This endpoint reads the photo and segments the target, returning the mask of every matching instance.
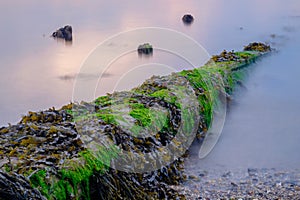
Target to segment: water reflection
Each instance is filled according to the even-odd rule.
[[[73,81],[75,79],[85,79],[83,80],[98,79],[99,77],[99,75],[97,74],[92,74],[80,73],[78,74],[68,74],[61,76],[57,77],[61,80],[66,81]],[[107,73],[103,73],[102,76],[102,77],[107,78],[107,77],[111,77],[112,75]]]
[[[55,40],[58,44],[65,45],[67,47],[71,47],[73,43],[73,41],[66,41],[65,39],[59,38],[53,38],[53,40]]]

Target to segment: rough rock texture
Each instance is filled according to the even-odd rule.
[[[182,183],[186,178],[183,172],[183,158],[188,147],[184,141],[190,133],[194,132],[193,127],[197,129],[191,139],[204,137],[212,119],[212,115],[215,104],[219,101],[217,91],[224,86],[227,93],[232,92],[233,88],[243,77],[247,66],[267,51],[240,52],[222,53],[215,63],[213,58],[203,67],[184,71],[161,77],[155,76],[145,81],[142,85],[127,92],[118,92],[97,98],[93,102],[67,105],[58,110],[53,108],[45,111],[37,112],[29,112],[18,124],[0,128],[0,182],[1,186],[0,193],[2,199],[41,199],[45,198],[50,199],[185,199],[185,196],[171,187]],[[167,150],[183,152],[179,156],[169,155]],[[132,172],[131,169],[156,169],[152,171]],[[190,106],[196,103],[200,107],[197,111]],[[186,131],[181,136],[176,133],[182,129]],[[118,163],[122,164],[124,171],[118,169]],[[192,101],[189,95],[195,96],[196,102]],[[142,162],[146,154],[149,162]],[[119,154],[126,151],[128,154]]]
[[[153,49],[152,45],[148,44],[150,43],[144,43],[146,44],[139,45],[137,50],[139,54],[151,55],[153,53]]]
[[[52,33],[52,35],[54,38],[58,38],[65,39],[67,41],[72,41],[73,38],[72,33],[72,27],[69,25],[67,25],[63,27]]]
[[[267,51],[271,51],[271,47],[269,45],[265,45],[264,43],[253,42],[255,43],[250,43],[250,44],[244,47],[244,51],[262,51],[260,52]]]
[[[35,200],[45,200],[45,199],[37,189],[33,189],[29,183],[25,178],[25,177],[19,174],[13,173],[15,174],[10,174],[0,171],[0,199],[3,200],[13,199],[16,200],[26,200],[30,199]]]

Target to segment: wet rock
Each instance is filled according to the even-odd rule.
[[[230,171],[225,173],[221,176],[225,178],[232,176],[232,173]]]
[[[268,45],[263,43],[255,42],[254,43],[250,43],[250,44],[244,47],[244,51],[254,51],[263,52],[267,52],[271,51],[271,47]]]
[[[52,35],[54,38],[58,38],[65,39],[67,41],[72,41],[73,37],[72,36],[72,27],[69,25],[67,25],[63,27],[52,33]]]
[[[253,169],[253,167],[250,171],[256,172],[255,183],[253,183],[253,177],[246,175],[244,169],[240,171],[236,170],[232,171],[232,176],[224,178],[222,174],[225,172],[213,171],[214,170],[209,171],[210,176],[205,177],[201,178],[199,182],[192,182],[190,181],[185,184],[185,189],[190,189],[189,193],[186,196],[187,199],[294,199],[299,199],[300,192],[299,185],[285,184],[281,181],[286,180],[289,182],[293,182],[294,179],[298,180],[300,177],[299,170],[291,170],[285,171],[283,176],[273,176],[279,172],[272,169]],[[268,178],[271,176],[273,178]]]
[[[194,21],[194,17],[190,14],[186,14],[182,17],[182,21],[186,24],[190,24]]]
[[[234,187],[238,187],[238,185],[236,183],[232,182],[231,181],[231,185]]]
[[[23,200],[33,199],[40,200],[46,200],[46,198],[42,196],[40,192],[36,189],[32,189],[29,182],[24,176],[17,174],[9,174],[2,171],[0,171],[0,199],[6,200],[4,199]]]
[[[204,177],[208,175],[208,172],[207,171],[203,171],[199,173],[199,177]]]
[[[219,55],[214,55],[212,58],[213,61],[216,62],[220,62],[235,61],[239,61],[240,59],[240,57],[235,54],[234,51],[229,51],[229,52],[225,50]]]
[[[199,179],[199,177],[192,175],[188,176],[188,179],[193,180],[194,180],[198,181]]]
[[[184,151],[181,158],[171,160],[168,156],[157,156],[156,152],[165,151],[163,147],[168,146],[172,152],[180,148],[186,151],[190,146],[184,146],[181,139],[174,139],[181,125],[181,121],[187,116],[181,114],[182,104],[178,104],[176,94],[168,89],[169,85],[187,90],[200,97],[206,94],[207,90],[199,84],[202,80],[199,71],[197,69],[187,71],[183,74],[173,74],[161,77],[155,76],[147,80],[139,87],[127,92],[119,92],[98,98],[93,102],[83,102],[79,104],[69,104],[58,110],[54,108],[39,112],[29,112],[18,124],[0,128],[0,164],[1,170],[5,171],[3,182],[4,194],[11,186],[15,186],[12,193],[23,195],[20,191],[35,195],[33,187],[39,190],[43,195],[53,199],[63,196],[67,199],[85,199],[88,195],[93,199],[185,199],[183,195],[170,186],[180,185],[187,177],[183,172]],[[149,135],[144,137],[139,137],[134,134],[133,130],[117,122],[123,110],[121,106],[115,114],[111,110],[111,105],[124,105],[124,101],[131,110],[148,110],[158,107],[163,108],[162,116],[166,115],[166,124]],[[134,158],[138,155],[149,155],[149,162],[131,162],[129,167],[136,167],[144,169],[156,166],[161,166],[149,172],[131,173],[113,169],[108,167],[114,167],[117,156],[111,146],[123,151],[128,151]],[[147,127],[145,116],[141,111],[135,119],[132,114],[128,120],[132,120],[133,124],[143,128]],[[199,132],[205,132],[207,128],[205,118],[201,116],[197,127]],[[8,173],[16,176],[20,182],[24,176],[28,178],[24,183],[16,185],[11,184],[12,177],[6,176]],[[94,154],[90,150],[95,142],[104,150]],[[190,175],[190,179],[199,181],[206,178],[206,173],[200,178]],[[56,33],[60,38],[63,34],[61,29]],[[210,182],[214,187],[218,186],[218,181]],[[185,97],[187,105],[192,105],[189,99]],[[23,188],[26,181],[30,183],[29,187]],[[119,158],[128,162],[129,158]],[[221,55],[226,58],[228,52]],[[20,197],[8,197],[13,200]],[[163,164],[164,160],[171,161]],[[36,196],[31,199],[40,199]],[[160,120],[149,121],[153,123]],[[84,136],[89,139],[85,141]],[[185,110],[188,114],[190,110]]]
[[[139,45],[137,50],[140,55],[143,54],[147,55],[151,55],[153,53],[153,49],[152,45],[148,44],[150,43],[144,43],[146,44]]]
[[[258,171],[257,169],[253,168],[248,168],[247,172],[248,170],[248,175],[251,176],[256,176]]]
[[[95,107],[93,103],[88,103],[84,102],[76,106],[66,106],[62,109],[57,110],[54,108],[45,111],[37,112],[30,112],[22,118],[19,124],[1,129],[0,140],[0,160],[1,168],[7,171],[28,175],[28,171],[33,174],[30,179],[34,186],[43,191],[36,172],[42,171],[46,168],[52,170],[46,173],[46,177],[54,177],[55,180],[60,178],[60,169],[72,160],[76,160],[80,158],[79,152],[85,151],[84,145],[80,138],[78,132],[81,126],[80,119],[75,127],[72,121],[74,117],[68,113],[71,113],[73,107],[83,113],[88,110],[90,112],[95,111]],[[184,178],[181,165],[184,160],[177,160],[160,170],[142,174],[142,179],[139,174],[124,173],[120,174],[113,170],[103,173],[91,182],[91,196],[103,199],[109,199],[116,194],[121,198],[146,198],[150,193],[153,198],[159,199],[163,198],[180,197],[180,195],[171,189],[169,185],[179,184]],[[172,140],[175,129],[179,126],[180,120],[180,111],[175,106],[156,97],[149,97],[142,95],[134,95],[131,93],[122,93],[118,95],[125,97],[130,96],[133,102],[147,107],[160,106],[164,107],[169,110],[170,123],[170,127],[163,130],[156,135],[148,138],[136,138],[129,134],[124,130],[114,124],[109,123],[105,120],[86,120],[82,120],[82,123],[86,125],[86,131],[91,132],[91,136],[99,138],[103,141],[110,141],[124,149],[133,152],[133,154],[151,152]],[[155,162],[159,162],[157,158],[153,158]],[[99,191],[105,191],[100,196]],[[102,103],[98,106],[102,107]],[[99,187],[99,182],[102,183]]]

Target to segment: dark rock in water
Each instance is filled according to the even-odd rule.
[[[186,14],[182,17],[182,21],[186,24],[190,24],[194,21],[194,17],[190,14]]]
[[[271,51],[271,47],[268,45],[263,43],[255,42],[254,43],[250,43],[250,44],[244,47],[244,51],[253,51],[266,52]]]
[[[139,54],[144,54],[148,55],[153,53],[153,49],[152,45],[148,44],[150,43],[146,43],[142,45],[139,45],[137,50]]]
[[[69,25],[64,26],[66,27],[61,28],[54,32],[53,32],[52,36],[55,38],[59,38],[64,39],[67,41],[72,41],[72,27]]]

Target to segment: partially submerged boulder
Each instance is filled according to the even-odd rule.
[[[54,38],[58,38],[65,39],[67,41],[72,41],[72,27],[69,25],[67,25],[63,27],[52,33],[52,35]]]
[[[182,21],[186,24],[190,24],[194,21],[194,17],[190,14],[186,14],[182,17]]]
[[[271,47],[269,45],[262,43],[258,42],[255,42],[251,43],[248,45],[244,47],[244,51],[251,51],[266,52],[271,51]]]
[[[153,53],[153,49],[152,45],[148,44],[150,43],[144,43],[146,44],[139,45],[137,50],[139,54],[151,55]]]

